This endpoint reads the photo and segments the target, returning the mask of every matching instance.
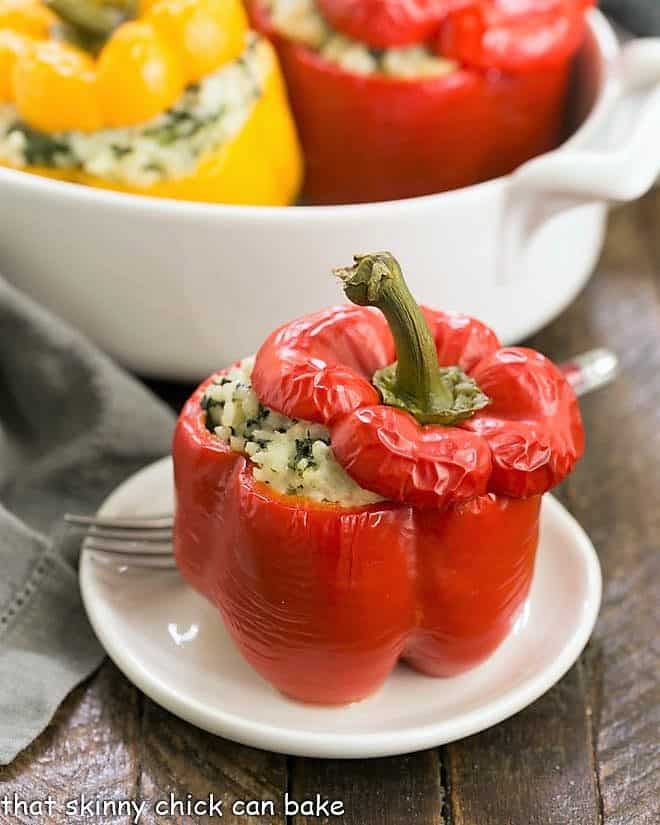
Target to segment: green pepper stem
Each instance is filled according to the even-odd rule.
[[[46,0],[47,4],[61,19],[86,35],[101,38],[106,37],[124,20],[134,17],[136,13],[136,0]]]
[[[423,314],[414,299],[404,279],[400,266],[390,253],[378,253],[373,255],[355,256],[356,265],[349,270],[342,270],[338,273],[344,282],[344,290],[349,300],[359,305],[376,307],[383,313],[389,324],[394,340],[397,358],[396,376],[392,390],[403,400],[407,400],[411,406],[430,410],[439,405],[446,407],[451,406],[451,395],[441,381],[435,344]]]
[[[454,424],[468,417],[490,401],[479,389],[457,366],[440,368],[438,361],[436,346],[424,316],[407,286],[400,265],[388,251],[371,254],[354,256],[355,266],[334,271],[342,280],[345,293],[349,300],[358,305],[376,307],[384,314],[392,333],[397,357],[396,363],[377,371],[372,381],[380,391],[385,403],[406,409],[422,423]]]

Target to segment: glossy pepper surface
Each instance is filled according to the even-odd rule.
[[[456,69],[442,76],[411,78],[391,77],[382,73],[356,74],[321,57],[318,53],[276,31],[263,0],[250,0],[248,5],[255,28],[269,36],[278,49],[306,158],[305,196],[312,202],[325,204],[385,200],[433,193],[470,185],[508,173],[528,159],[556,147],[562,138],[571,60],[585,36],[585,0],[434,0],[411,0],[403,4],[386,0],[319,0],[320,9],[341,32],[365,44],[379,48],[426,43],[444,57],[457,61]]]
[[[326,424],[336,458],[354,480],[385,498],[380,503],[350,508],[277,493],[254,478],[249,460],[209,432],[200,402],[210,377],[187,402],[175,431],[174,452],[177,505],[175,551],[178,567],[191,585],[218,606],[230,634],[249,663],[279,690],[303,701],[334,704],[360,699],[377,689],[400,658],[427,675],[450,676],[469,669],[491,654],[507,634],[529,590],[537,545],[541,495],[568,473],[583,451],[583,432],[575,395],[559,370],[542,355],[523,348],[502,348],[493,331],[469,317],[416,308],[390,255],[362,256],[354,268],[342,271],[346,293],[355,302],[379,307],[386,317],[365,306],[340,306],[288,323],[273,333],[258,351],[252,376],[253,387],[262,403],[292,417]]]
[[[349,37],[365,42],[373,48],[384,48],[415,44],[427,40],[434,32],[453,4],[455,0],[412,0],[318,0],[319,7],[323,15],[332,27]]]

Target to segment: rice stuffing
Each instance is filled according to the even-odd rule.
[[[315,0],[265,0],[274,26],[280,33],[316,52],[320,57],[353,73],[362,75],[381,74],[398,78],[438,77],[454,72],[458,67],[457,63],[438,55],[425,44],[383,49],[375,49],[355,39],[345,36],[334,30],[324,18]]]
[[[252,464],[255,479],[265,483],[281,494],[301,496],[309,499],[352,507],[368,505],[383,500],[380,496],[362,488],[348,475],[335,458],[331,447],[329,430],[318,424],[289,418],[261,404],[250,382],[255,357],[245,359],[222,375],[206,388],[201,401],[202,409],[206,411],[208,429],[233,450],[245,454]]]

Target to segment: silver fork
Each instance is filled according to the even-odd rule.
[[[65,523],[74,528],[82,528],[87,530],[83,543],[83,549],[92,551],[96,554],[117,565],[128,565],[148,568],[171,569],[175,567],[172,543],[173,518],[171,515],[133,518],[76,515],[67,513],[64,517]]]
[[[172,540],[173,516],[168,514],[148,517],[112,517],[65,514],[64,519],[69,526],[88,530],[82,548],[95,552],[97,556],[120,565],[166,569],[175,568]],[[577,356],[560,366],[578,396],[587,394],[611,382],[618,372],[618,360],[615,354],[606,349],[594,349]]]

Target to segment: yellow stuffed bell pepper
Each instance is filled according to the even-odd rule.
[[[0,0],[0,164],[29,172],[106,189],[175,199],[235,204],[288,205],[296,199],[303,174],[301,154],[276,55],[268,42],[249,30],[241,0],[146,0],[134,15],[123,0],[51,0],[49,9],[38,0]]]

